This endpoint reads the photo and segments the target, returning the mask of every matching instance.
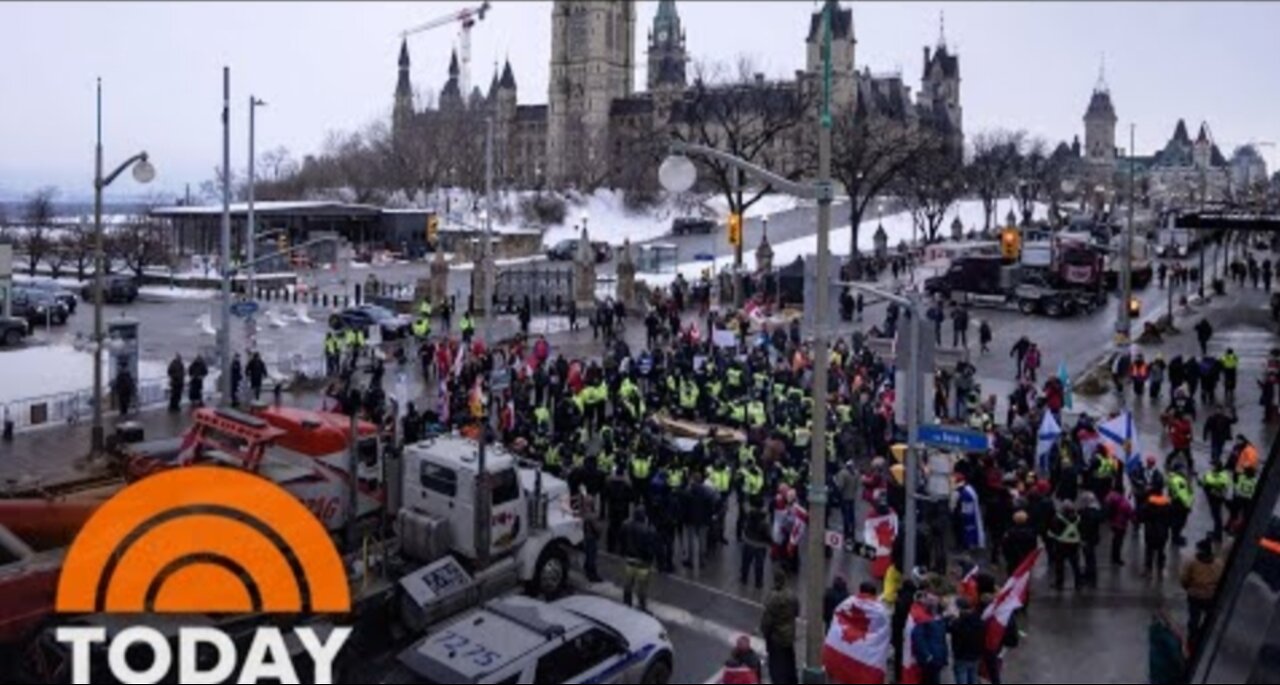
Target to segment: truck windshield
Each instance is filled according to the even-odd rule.
[[[520,496],[519,483],[516,471],[513,468],[508,470],[494,474],[493,487],[493,505],[502,505],[515,501]]]

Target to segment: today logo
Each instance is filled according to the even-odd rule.
[[[158,683],[176,676],[179,682],[192,684],[277,682],[300,683],[283,631],[274,627],[257,628],[243,656],[230,634],[205,626],[180,627],[175,646],[163,632],[144,624],[147,617],[193,615],[345,615],[351,611],[350,591],[342,560],[323,526],[300,502],[283,489],[259,477],[230,469],[191,467],[157,474],[123,490],[94,514],[67,553],[59,583],[56,606],[59,614],[135,615],[139,623],[110,635],[103,627],[63,627],[56,629],[56,640],[69,646],[72,657],[72,683],[90,683],[95,649],[105,645],[106,663],[117,682]],[[314,683],[333,683],[333,663],[352,632],[343,626],[326,632],[300,626],[291,632],[312,662]],[[136,661],[150,664],[138,669]]]

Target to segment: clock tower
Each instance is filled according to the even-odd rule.
[[[669,90],[676,91],[683,91],[687,84],[686,68],[687,64],[686,37],[676,7],[676,0],[661,0],[649,37],[648,56],[648,90],[652,92]]]
[[[557,0],[553,4],[553,33],[547,135],[549,180],[556,185],[590,184],[592,177],[608,169],[608,135],[610,110],[613,102],[630,96],[634,93],[635,0]]]

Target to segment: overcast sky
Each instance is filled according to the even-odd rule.
[[[247,99],[252,92],[270,103],[258,116],[259,148],[285,146],[298,157],[318,149],[329,131],[355,129],[390,113],[401,30],[474,3],[464,2],[0,3],[0,196],[19,194],[44,185],[59,185],[67,197],[91,193],[94,77],[105,79],[105,150],[109,164],[145,147],[160,170],[155,188],[175,192],[209,178],[221,157],[221,67],[232,67],[233,168],[243,168],[247,152]],[[940,13],[945,12],[947,41],[961,56],[966,134],[992,127],[1022,128],[1055,141],[1083,132],[1081,119],[1104,54],[1125,147],[1129,123],[1137,123],[1139,152],[1148,153],[1167,139],[1181,116],[1194,128],[1206,119],[1225,152],[1250,141],[1280,141],[1280,61],[1277,57],[1280,3],[1180,2],[1101,3],[1004,2],[1000,3],[845,2],[855,8],[859,66],[879,72],[901,69],[918,89],[923,47],[938,42]],[[808,16],[817,2],[682,2],[678,3],[694,58],[728,61],[747,53],[772,75],[783,76],[803,67]],[[488,86],[495,60],[512,59],[522,104],[546,103],[551,2],[497,2],[490,19],[474,31],[474,82]],[[458,32],[450,27],[411,38],[414,84],[421,91],[439,89]],[[638,2],[641,53],[657,2]],[[125,179],[112,192],[127,194],[137,190]],[[644,58],[639,53],[637,83],[644,83]],[[1273,148],[1263,151],[1273,165],[1280,157]]]

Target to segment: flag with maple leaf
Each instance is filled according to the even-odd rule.
[[[1036,549],[1018,568],[985,611],[983,617],[987,625],[987,647],[990,652],[998,653],[1004,644],[1005,634],[1015,613],[1024,607],[1029,599],[1031,575],[1041,555],[1041,549]]]
[[[831,682],[855,685],[881,685],[885,682],[887,665],[891,644],[891,619],[886,607],[877,597],[857,595],[848,599],[836,609],[823,650],[823,665]]]
[[[876,549],[876,556],[871,565],[871,574],[878,580],[883,580],[886,576],[891,565],[893,551],[899,532],[900,523],[897,514],[891,511],[885,515],[868,518],[864,524],[864,543]]]

